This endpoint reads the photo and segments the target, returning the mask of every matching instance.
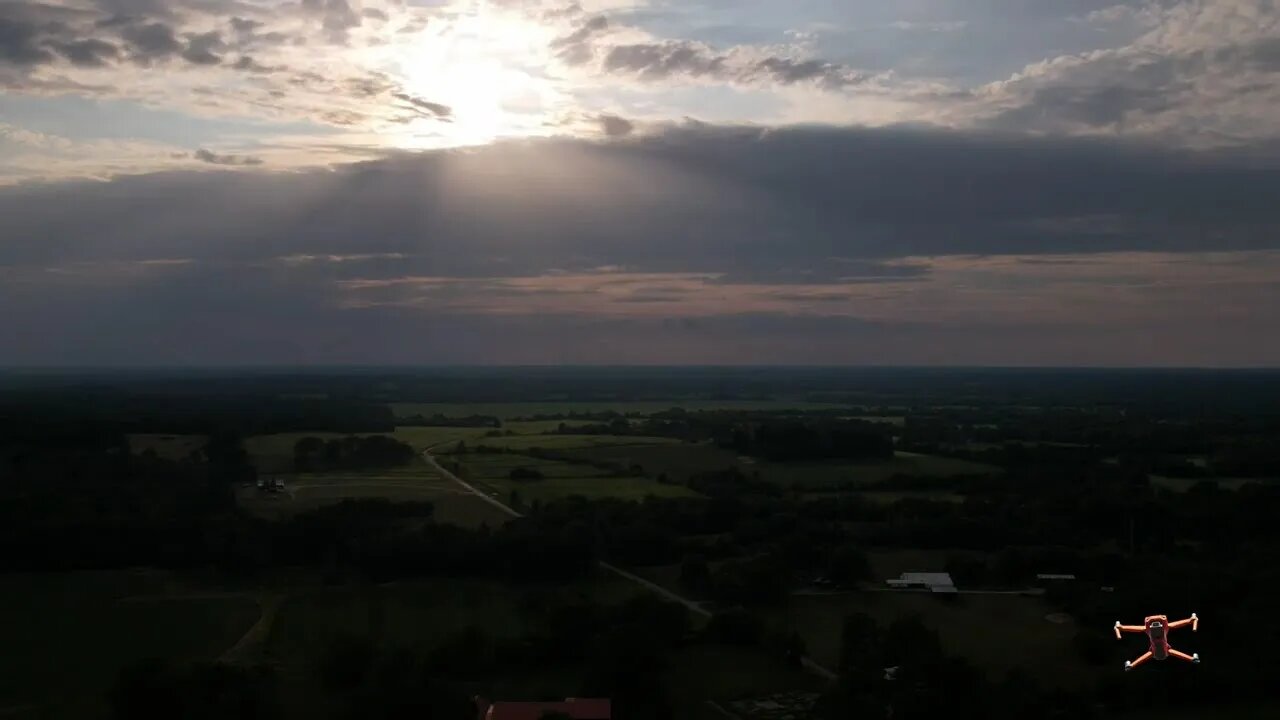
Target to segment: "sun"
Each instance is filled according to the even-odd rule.
[[[391,67],[409,94],[450,107],[450,122],[425,117],[397,131],[396,144],[408,147],[478,145],[506,137],[526,136],[539,133],[558,97],[554,84],[542,71],[551,61],[547,50],[552,31],[517,14],[481,3],[447,21],[439,22],[400,42],[391,51]]]

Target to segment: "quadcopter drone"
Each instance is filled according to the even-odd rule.
[[[1118,620],[1114,627],[1117,639],[1121,638],[1123,632],[1137,633],[1142,632],[1147,635],[1150,647],[1147,652],[1135,660],[1125,662],[1125,670],[1128,671],[1151,659],[1162,661],[1171,656],[1196,664],[1200,662],[1199,653],[1188,655],[1169,646],[1167,636],[1170,631],[1190,625],[1193,631],[1198,631],[1198,616],[1193,612],[1189,618],[1170,623],[1166,615],[1157,615],[1145,617],[1143,625],[1122,625]]]

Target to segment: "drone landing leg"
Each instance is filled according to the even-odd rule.
[[[1125,667],[1126,671],[1131,670],[1137,667],[1147,661],[1152,657],[1152,653],[1149,651],[1132,662],[1126,662]]]
[[[1194,663],[1199,663],[1199,659],[1198,654],[1193,656],[1182,652],[1170,647],[1169,652],[1170,656]]]

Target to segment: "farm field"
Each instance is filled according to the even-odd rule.
[[[602,499],[609,498],[639,501],[649,496],[662,497],[694,497],[697,493],[682,485],[663,484],[647,478],[637,477],[564,477],[543,479],[538,481],[518,481],[496,478],[470,481],[476,486],[504,502],[509,501],[512,492],[516,492],[521,502],[526,504],[535,501],[544,502],[578,496],[588,499]]]
[[[1220,489],[1233,491],[1251,483],[1270,484],[1280,482],[1280,479],[1272,478],[1175,478],[1156,475],[1150,475],[1149,480],[1152,486],[1176,492],[1186,492],[1199,483],[1208,482],[1217,485]]]
[[[507,479],[511,471],[521,467],[537,470],[548,478],[573,478],[596,477],[601,476],[601,470],[592,466],[538,458],[513,453],[491,454],[481,454],[474,453],[460,456],[454,455],[453,459],[460,462],[465,469],[467,477],[478,479]]]
[[[478,438],[469,444],[519,451],[537,448],[553,450],[603,447],[634,446],[681,445],[679,440],[661,437],[597,435],[573,435],[521,435]]]
[[[917,616],[928,626],[938,632],[945,650],[965,658],[997,680],[1010,671],[1018,668],[1046,686],[1079,686],[1096,677],[1095,671],[1079,662],[1071,644],[1078,627],[1071,621],[1052,623],[1047,616],[1054,612],[1039,598],[1015,595],[971,595],[951,596],[946,601],[936,594],[907,592],[864,592],[838,595],[794,595],[776,620],[785,628],[795,630],[804,639],[813,660],[831,666],[839,661],[841,627],[845,617],[856,612],[866,613],[884,625],[897,618]]]
[[[803,671],[786,667],[779,661],[757,650],[716,645],[696,644],[680,649],[672,659],[667,674],[667,685],[678,708],[694,709],[709,698],[721,703],[738,698],[785,692],[819,692],[824,686],[822,681]]]
[[[872,462],[770,463],[743,458],[730,451],[706,443],[694,444],[679,443],[660,446],[617,446],[570,449],[563,452],[566,456],[587,461],[608,461],[629,465],[640,465],[648,475],[666,474],[670,478],[683,480],[694,474],[736,467],[749,474],[759,473],[762,479],[789,487],[795,486],[805,490],[822,490],[846,483],[869,484],[887,480],[896,474],[943,476],[958,474],[980,474],[994,471],[991,466],[950,458],[899,452],[892,459]]]
[[[937,502],[963,503],[966,498],[962,495],[954,493],[938,491],[887,491],[870,490],[866,491],[854,491],[857,497],[880,504],[889,505],[905,499],[927,500]],[[806,499],[840,496],[847,493],[833,492],[819,492],[815,493],[803,493]]]
[[[0,610],[6,618],[23,620],[6,623],[0,662],[0,707],[27,707],[5,718],[74,718],[105,714],[105,695],[121,668],[150,657],[186,659],[215,659],[232,646],[259,617],[258,603],[249,595],[213,593],[173,594],[165,574],[115,571],[0,576]]]
[[[434,517],[440,521],[468,527],[477,527],[483,524],[494,526],[506,521],[507,517],[495,508],[472,495],[452,481],[438,475],[420,460],[410,467],[366,472],[343,472],[277,475],[287,484],[283,493],[264,493],[255,487],[237,489],[237,497],[243,507],[265,518],[278,519],[350,499],[380,498],[394,501],[434,503]]]
[[[149,450],[154,451],[156,455],[162,458],[172,460],[180,460],[189,458],[192,453],[203,449],[207,441],[207,436],[203,435],[131,434],[128,437],[131,454],[141,454]]]

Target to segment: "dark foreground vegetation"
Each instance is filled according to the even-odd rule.
[[[211,378],[9,378],[0,407],[0,571],[11,577],[152,568],[262,593],[303,584],[334,588],[391,587],[404,582],[492,583],[525,598],[515,632],[468,621],[429,644],[402,641],[397,632],[332,636],[297,671],[258,659],[157,657],[125,668],[102,695],[98,711],[120,718],[278,718],[303,716],[291,695],[301,683],[315,702],[305,717],[473,718],[471,697],[499,679],[559,672],[560,696],[611,696],[619,718],[703,718],[703,699],[675,687],[679,657],[710,647],[767,658],[777,677],[800,672],[813,638],[786,617],[805,592],[886,597],[874,559],[906,549],[926,554],[963,589],[1003,591],[1042,587],[1045,611],[1070,618],[1078,630],[1059,662],[1083,679],[1072,683],[1027,670],[993,674],[924,617],[847,612],[826,634],[839,636],[832,683],[817,679],[816,717],[969,718],[1219,716],[1273,702],[1280,631],[1269,619],[1280,588],[1280,377],[1262,374],[1190,375],[971,373],[837,375],[821,371],[746,376],[673,373],[665,384],[632,371],[590,374],[576,383],[548,370],[511,378],[459,371],[450,377],[348,373],[319,376],[244,375],[216,380],[216,391],[196,391]],[[548,448],[513,450],[478,435],[444,463],[463,471],[471,455],[513,456],[500,475],[530,488],[554,483],[554,470],[587,466],[605,483],[647,475],[689,489],[687,496],[625,499],[566,497],[528,505],[522,518],[471,527],[454,524],[434,503],[351,499],[270,521],[245,510],[236,493],[259,476],[244,440],[251,435],[295,431],[294,469],[320,474],[405,468],[419,450],[384,435],[400,424],[384,402],[511,399],[541,402]],[[1109,626],[1159,613],[1183,617],[1195,610],[1203,619],[1202,631],[1171,638],[1206,658],[1202,666],[1155,662],[1126,675],[1119,666],[1142,652],[1142,642],[1116,643]],[[535,594],[599,578],[601,561],[627,568],[671,568],[669,586],[713,611],[706,619],[653,595],[588,599]],[[643,447],[621,462],[549,442],[573,436],[679,441],[654,447],[727,459],[722,467],[655,467]],[[548,412],[546,396],[620,396],[698,402],[771,398],[772,408],[630,411],[622,398],[612,410]],[[905,452],[966,461],[982,472],[864,474]],[[134,432],[204,436],[199,451],[175,459],[130,448]],[[487,414],[454,414],[482,434],[510,423]],[[980,595],[929,599],[959,617]],[[1071,574],[1070,581],[1042,583],[1042,573]],[[449,427],[419,414],[416,427]],[[727,662],[719,673],[746,672]]]

